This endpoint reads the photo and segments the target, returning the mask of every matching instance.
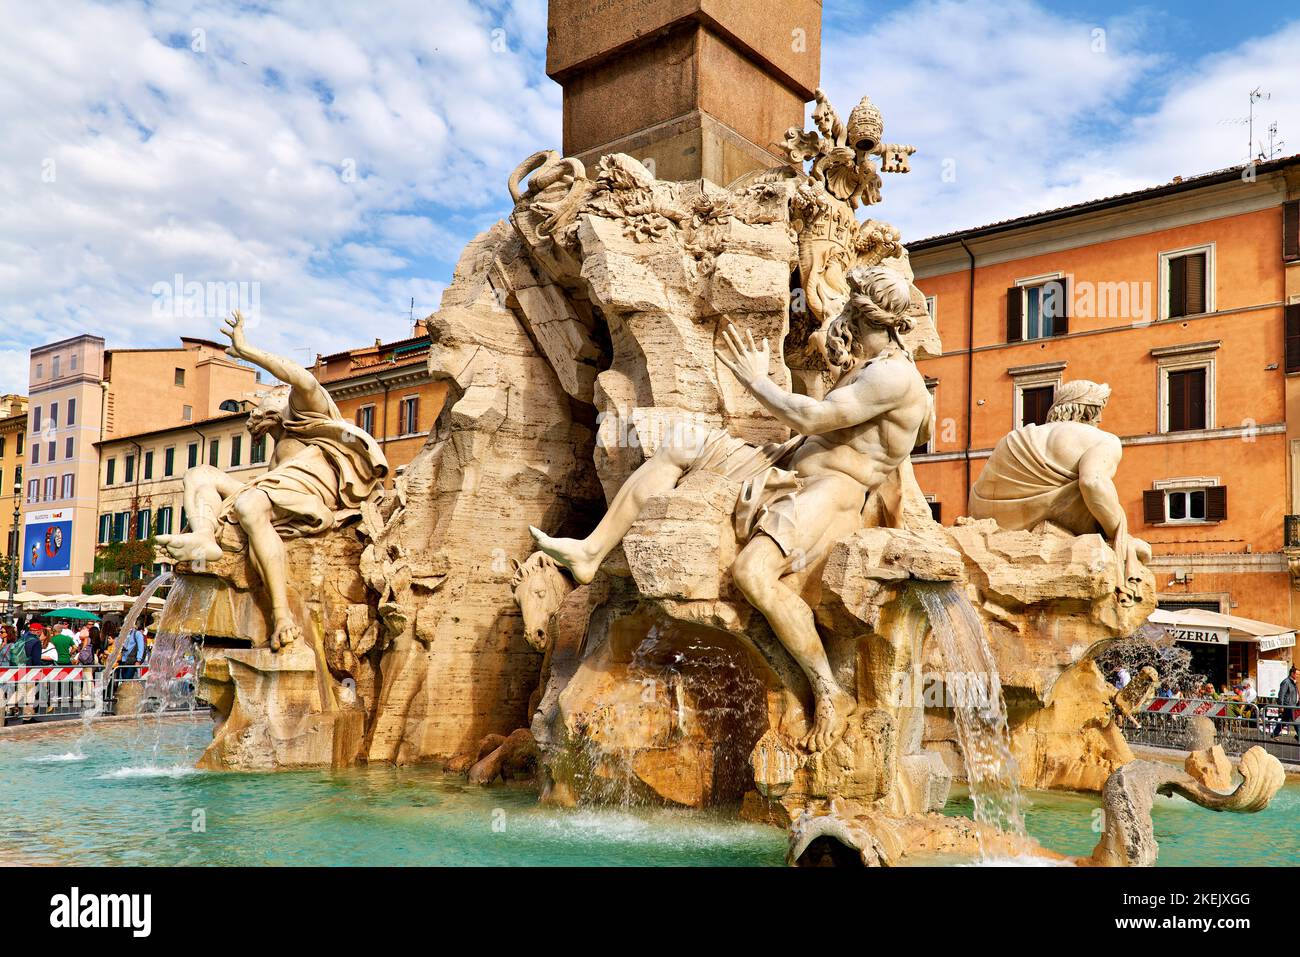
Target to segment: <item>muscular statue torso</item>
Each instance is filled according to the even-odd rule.
[[[864,414],[870,416],[860,423],[808,436],[791,458],[790,466],[806,478],[830,474],[843,475],[859,483],[870,493],[909,456],[930,416],[930,397],[923,378],[913,363],[901,354],[892,354],[864,363],[844,375],[828,393],[827,400],[844,390],[866,395],[885,406],[885,410],[871,415],[877,406],[864,404]]]

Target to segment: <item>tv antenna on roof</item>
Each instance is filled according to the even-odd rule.
[[[1281,154],[1285,141],[1277,138],[1278,130],[1278,126],[1276,120],[1270,124],[1268,129],[1269,137],[1269,144],[1267,153],[1264,158],[1270,160]]]
[[[1262,92],[1261,87],[1257,87],[1249,93],[1248,139],[1248,163],[1253,162],[1255,157],[1255,149],[1253,135],[1254,107],[1257,102],[1271,99],[1271,93]]]

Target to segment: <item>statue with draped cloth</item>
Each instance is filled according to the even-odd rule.
[[[284,539],[324,533],[359,513],[361,504],[374,493],[389,470],[384,453],[370,433],[343,418],[331,396],[309,371],[293,362],[250,345],[246,339],[243,316],[237,311],[221,330],[232,340],[227,353],[255,364],[290,386],[286,395],[266,394],[249,416],[248,429],[255,441],[269,435],[275,443],[267,472],[245,483],[216,467],[204,464],[188,469],[184,476],[184,499],[190,530],[156,537],[158,544],[172,561],[189,561],[200,567],[221,557],[218,534],[223,523],[239,524],[247,538],[250,559],[265,587],[272,606],[271,650],[279,650],[302,635],[289,609]]]
[[[1149,544],[1128,534],[1127,516],[1113,481],[1123,453],[1120,438],[1097,427],[1110,394],[1109,385],[1074,379],[1059,386],[1045,424],[1026,424],[1000,439],[971,492],[969,510],[974,519],[990,518],[1008,530],[1029,530],[1047,520],[1076,535],[1101,533],[1116,552],[1115,585],[1118,600],[1127,603],[1137,601],[1141,583],[1141,566],[1152,558]]]

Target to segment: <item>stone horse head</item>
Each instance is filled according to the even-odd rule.
[[[511,563],[515,572],[512,582],[513,593],[523,618],[525,639],[534,650],[541,652],[548,650],[549,620],[575,586],[552,558],[539,551],[533,553],[522,563],[512,559]]]

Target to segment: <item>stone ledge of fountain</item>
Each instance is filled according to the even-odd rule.
[[[811,805],[790,822],[787,863],[792,866],[898,866],[911,858],[940,856],[973,862],[1006,859],[1023,863],[1070,864],[1086,867],[1153,867],[1160,853],[1150,812],[1157,796],[1179,796],[1210,810],[1235,813],[1256,813],[1265,809],[1286,781],[1280,761],[1257,745],[1244,754],[1237,768],[1242,781],[1234,788],[1220,776],[1212,743],[1182,770],[1163,763],[1133,759],[1108,775],[1103,791],[1103,833],[1090,856],[1069,857],[1044,847],[1032,838],[966,819],[933,813],[898,815],[858,802],[836,798]]]

